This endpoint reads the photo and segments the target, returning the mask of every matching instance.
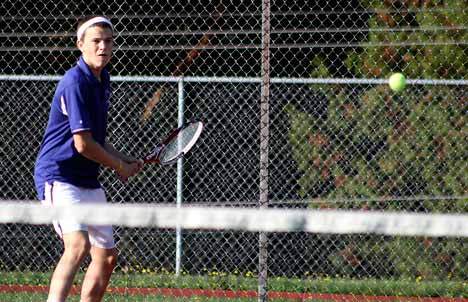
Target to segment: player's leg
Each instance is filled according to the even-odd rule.
[[[53,273],[50,284],[48,302],[61,302],[65,300],[69,293],[72,286],[75,275],[83,260],[90,250],[90,245],[87,232],[81,231],[77,231],[69,233],[63,234],[64,248],[65,246],[64,252]]]
[[[91,246],[86,225],[79,224],[71,219],[54,221],[54,228],[63,241],[64,247],[64,251],[51,278],[48,302],[60,302],[64,301],[68,295],[72,285],[74,277],[82,261],[89,252]],[[82,189],[72,185],[65,183],[55,181],[52,183],[46,183],[45,188],[45,199],[42,203],[49,206],[65,206],[81,202]]]
[[[82,285],[81,302],[96,302],[101,300],[105,292],[116,263],[117,255],[116,249],[106,249],[93,246],[91,248],[91,262],[88,268]]]
[[[82,286],[81,299],[82,302],[88,302],[101,301],[102,298],[106,290],[111,275],[115,266],[117,257],[117,253],[113,236],[113,230],[112,226],[108,226],[100,225],[96,226],[90,225],[88,229],[89,240],[92,247],[90,251],[91,255],[91,261],[84,278]],[[107,202],[105,194],[102,189],[87,190],[87,195],[86,202],[95,203],[105,203]]]

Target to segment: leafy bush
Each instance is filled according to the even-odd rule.
[[[468,178],[466,145],[467,121],[466,112],[467,104],[466,87],[423,85],[409,85],[403,93],[395,94],[385,85],[314,85],[310,87],[328,99],[327,114],[322,118],[315,118],[290,103],[285,108],[290,121],[289,139],[294,159],[301,174],[299,195],[304,198],[316,198],[338,200],[342,202],[312,202],[310,207],[345,208],[369,210],[402,210],[409,211],[466,213],[468,209]],[[402,71],[410,78],[449,79],[467,79],[466,64],[468,60],[466,47],[455,42],[466,40],[467,32],[459,29],[468,18],[463,0],[448,1],[362,1],[363,6],[377,12],[369,20],[369,29],[385,28],[389,30],[370,30],[367,39],[361,48],[352,50],[345,61],[348,71],[356,77],[373,77],[386,78],[393,72]],[[467,274],[464,264],[466,249],[461,239],[402,238],[394,237],[382,242],[370,236],[350,241],[328,257],[338,274],[357,277],[392,276],[400,278],[451,279],[466,280]],[[316,56],[312,61],[312,77],[330,77],[332,69],[321,56]],[[427,28],[448,27],[454,30],[427,30]],[[403,30],[411,26],[421,30]],[[457,197],[451,200],[446,196]]]

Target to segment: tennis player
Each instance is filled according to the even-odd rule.
[[[77,46],[82,55],[75,66],[68,70],[57,86],[50,110],[49,120],[36,162],[34,177],[38,195],[43,204],[58,206],[82,203],[106,203],[106,196],[98,180],[100,166],[108,167],[116,171],[122,180],[137,174],[143,168],[143,162],[121,153],[106,141],[106,131],[109,100],[111,94],[110,85],[110,77],[106,66],[111,59],[113,46],[113,27],[109,19],[99,16],[87,18],[79,22],[77,33]],[[116,263],[116,251],[112,226],[96,226],[81,224],[71,220],[54,221],[54,228],[63,240],[64,250],[51,279],[48,302],[63,302],[69,294],[76,273],[85,257],[90,254],[91,260],[83,281],[81,295],[81,302],[101,301]]]

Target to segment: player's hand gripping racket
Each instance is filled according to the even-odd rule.
[[[189,152],[199,138],[204,126],[201,121],[196,121],[185,124],[181,127],[174,130],[160,143],[152,150],[152,152],[143,159],[145,163],[155,163],[163,165],[168,165],[175,162]]]

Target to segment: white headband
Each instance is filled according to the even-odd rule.
[[[84,23],[78,28],[77,35],[78,40],[81,40],[86,30],[87,29],[91,26],[98,23],[105,23],[109,25],[110,25],[111,29],[113,29],[112,23],[107,18],[101,17],[95,17],[89,20]]]

